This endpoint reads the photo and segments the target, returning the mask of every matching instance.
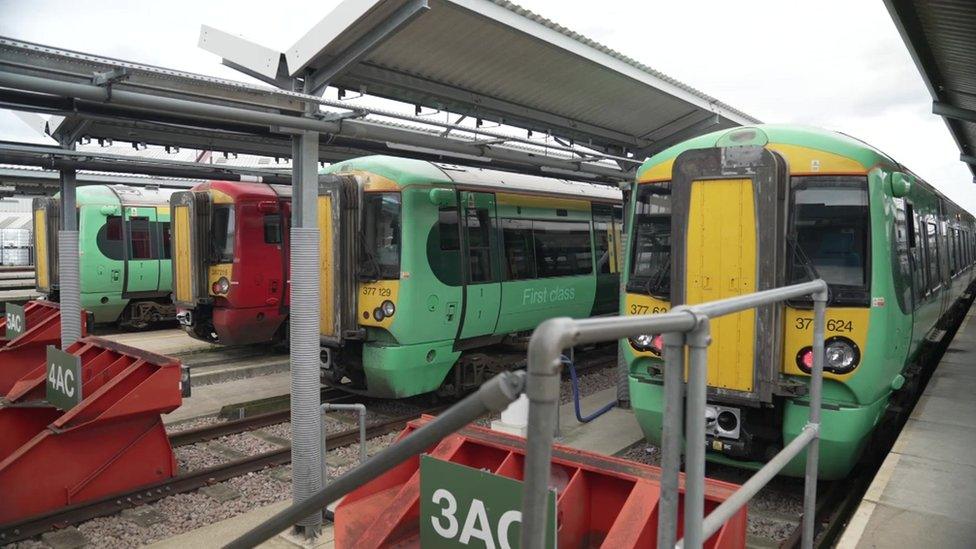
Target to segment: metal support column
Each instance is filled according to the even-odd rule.
[[[812,349],[813,357],[813,362],[810,380],[810,406],[808,426],[816,426],[817,432],[816,437],[808,444],[805,474],[804,497],[804,508],[801,545],[802,549],[812,549],[815,532],[817,477],[819,457],[820,421],[822,398],[822,385],[825,338],[825,315],[826,303],[828,296],[826,291],[821,291],[813,295],[814,307],[814,323]]]
[[[689,349],[689,366],[686,408],[686,446],[684,526],[685,538],[685,548],[700,549],[703,543],[701,527],[702,518],[704,514],[704,492],[706,429],[705,420],[707,389],[707,349],[710,342],[710,325],[707,317],[700,317],[696,328],[687,334],[686,338]]]
[[[628,344],[624,341],[619,341],[617,347],[618,362],[617,367],[617,407],[623,409],[631,409],[631,399],[629,389],[629,366],[621,346]],[[628,224],[626,222],[619,233],[619,248],[623,253],[627,248],[627,228]],[[626,303],[626,296],[627,294],[626,285],[621,284],[619,290],[619,303],[622,305]],[[624,194],[625,198],[624,203],[628,203],[629,188],[624,188]],[[618,258],[618,265],[620,269],[624,268],[626,261]],[[616,230],[610,233],[616,235]],[[623,218],[627,218],[626,211]]]
[[[320,308],[319,233],[317,222],[318,180],[318,132],[304,132],[293,136],[293,197],[290,268],[291,306],[289,323],[290,343],[292,454],[293,480],[293,500],[296,505],[321,490],[323,485],[319,375]],[[317,536],[321,530],[322,514],[319,510],[298,522],[297,527],[308,538]]]
[[[665,406],[662,425],[661,450],[661,492],[659,506],[658,547],[673,547],[676,541],[679,494],[679,477],[681,462],[684,373],[684,356],[685,334],[680,332],[671,332],[663,335],[664,381]]]
[[[66,349],[81,337],[80,275],[78,217],[76,203],[76,171],[72,169],[60,169],[61,227],[58,232],[59,290],[61,314],[61,348]],[[74,149],[74,142],[63,142],[62,147]]]

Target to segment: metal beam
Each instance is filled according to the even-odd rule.
[[[635,152],[637,155],[649,157],[671,146],[691,138],[705,133],[716,126],[720,124],[720,118],[718,114],[712,114],[707,117],[657,140],[650,146]]]
[[[307,93],[319,96],[330,83],[373,50],[415,18],[428,11],[429,7],[427,0],[410,0],[395,11],[388,17],[345,49],[342,54],[325,65],[317,69],[306,78],[306,87]]]
[[[957,120],[976,123],[976,110],[967,109],[955,106],[944,102],[934,101],[933,104],[933,113],[940,116]]]
[[[967,154],[960,154],[960,160],[965,163],[969,164],[972,166],[976,167],[976,156]]]
[[[50,95],[72,98],[76,110],[95,107],[104,114],[120,110],[130,117],[141,117],[148,120],[182,117],[188,125],[208,126],[225,124],[260,132],[276,126],[328,134],[336,134],[356,140],[407,144],[412,146],[443,150],[462,155],[486,156],[527,169],[537,170],[542,166],[553,168],[572,169],[594,174],[600,179],[614,181],[627,178],[625,174],[614,167],[596,164],[581,164],[571,159],[544,155],[541,151],[523,150],[499,145],[480,147],[469,140],[444,138],[436,132],[420,128],[412,129],[366,120],[349,119],[338,122],[326,122],[311,116],[292,116],[271,112],[155,95],[119,89],[113,91],[111,102],[107,102],[103,89],[91,85],[0,71],[0,86],[42,94],[35,99],[45,104],[50,101]],[[29,103],[31,99],[21,99]]]
[[[426,80],[416,76],[360,62],[336,81],[349,89],[366,89],[371,95],[443,109],[456,113],[521,127],[542,133],[546,131],[584,143],[595,138],[614,145],[631,148],[645,146],[650,143],[640,141],[637,137],[614,129],[599,126],[460,88]],[[432,95],[438,97],[436,106],[431,100]]]

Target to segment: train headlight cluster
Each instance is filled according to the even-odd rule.
[[[649,351],[659,356],[662,354],[663,346],[663,339],[662,335],[641,334],[635,337],[630,338],[629,341],[632,347],[639,352],[645,352]]]
[[[861,357],[859,347],[851,340],[842,336],[835,336],[825,340],[824,361],[824,371],[837,374],[845,374],[854,370],[858,365]],[[811,347],[806,346],[797,353],[796,360],[797,366],[804,372],[809,374],[812,370],[813,364],[813,352]]]
[[[228,293],[230,288],[230,282],[226,277],[222,277],[212,284],[212,292],[217,295],[224,295]]]
[[[396,310],[395,304],[389,300],[384,300],[381,305],[373,310],[373,317],[378,323],[386,318],[391,317],[395,314]]]

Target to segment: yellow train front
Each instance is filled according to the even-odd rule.
[[[803,127],[763,125],[716,132],[679,144],[650,158],[639,171],[629,202],[630,251],[626,267],[626,294],[622,314],[637,315],[668,311],[673,305],[701,303],[818,278],[829,283],[826,334],[824,400],[820,466],[821,478],[841,478],[851,470],[886,414],[897,403],[909,401],[920,377],[925,349],[937,343],[959,318],[964,296],[973,279],[974,218],[886,155],[846,135]],[[807,392],[812,355],[812,302],[799,300],[712,320],[712,342],[708,350],[708,409],[706,415],[709,459],[754,469],[797,436],[809,417]],[[620,343],[629,364],[632,404],[647,439],[661,441],[663,386],[660,334],[648,334]],[[786,469],[785,474],[803,474],[803,453]]]

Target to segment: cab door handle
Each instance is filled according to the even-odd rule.
[[[456,313],[456,303],[448,303],[447,305],[446,320],[449,322],[453,321],[454,317]]]
[[[118,281],[120,276],[120,271],[115,269],[111,270],[111,275],[112,281]]]

